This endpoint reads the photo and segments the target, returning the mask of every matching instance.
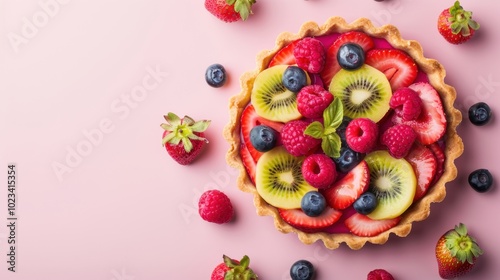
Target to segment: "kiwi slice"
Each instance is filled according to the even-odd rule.
[[[379,150],[368,154],[365,158],[370,170],[370,181],[369,190],[374,193],[378,200],[378,204],[374,211],[367,215],[370,218],[375,220],[390,219],[398,217],[407,210],[412,203],[416,191],[417,181],[413,168],[405,159],[399,159],[393,158],[386,150]]]
[[[282,146],[278,146],[269,151],[264,153],[258,160],[256,168],[256,189],[260,196],[269,204],[275,207],[285,209],[295,209],[301,207],[301,198],[309,191],[317,190],[306,182],[302,175],[301,168],[304,157],[295,157],[289,154]]]
[[[301,115],[297,107],[297,94],[285,88],[282,82],[282,77],[288,65],[277,65],[266,69],[259,73],[255,79],[251,94],[251,100],[257,114],[262,117],[274,121],[281,122],[285,122],[301,118]],[[310,83],[310,79],[308,77],[308,84]]]
[[[382,119],[389,109],[389,102],[392,95],[391,86],[384,73],[366,64],[355,70],[348,70],[342,69],[333,77],[328,89],[336,98],[340,98],[344,107],[344,114],[352,119],[361,117],[368,118],[376,122]]]

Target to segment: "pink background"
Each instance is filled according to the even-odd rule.
[[[291,263],[299,259],[309,259],[319,271],[316,279],[366,279],[367,272],[376,268],[386,268],[398,279],[439,279],[434,254],[435,243],[441,234],[459,222],[465,223],[486,252],[476,270],[462,279],[500,279],[500,250],[498,216],[500,209],[498,185],[486,194],[477,193],[468,186],[467,175],[476,168],[487,168],[498,178],[498,123],[495,119],[485,127],[473,127],[466,117],[458,130],[465,143],[465,153],[456,161],[460,173],[457,180],[447,186],[448,194],[444,202],[432,206],[431,217],[416,224],[407,239],[392,236],[384,246],[367,245],[357,252],[343,246],[331,252],[321,244],[303,245],[294,234],[285,235],[275,230],[271,218],[256,215],[250,194],[239,192],[235,185],[236,171],[226,166],[225,155],[228,146],[221,134],[229,118],[227,110],[229,97],[239,92],[239,76],[255,67],[255,56],[260,50],[273,48],[276,36],[283,31],[297,32],[303,22],[311,20],[322,23],[331,16],[339,15],[350,21],[360,17],[370,18],[377,24],[391,23],[399,28],[404,38],[419,40],[427,57],[438,59],[448,71],[446,82],[454,86],[458,93],[457,107],[464,113],[477,100],[489,103],[495,115],[500,104],[500,75],[498,53],[500,19],[498,15],[500,5],[497,0],[462,0],[462,5],[471,11],[482,26],[475,39],[461,46],[449,45],[436,31],[437,14],[455,1],[415,0],[396,0],[381,2],[370,0],[331,1],[323,0],[259,0],[248,22],[225,24],[204,10],[203,1],[145,0],[67,1],[24,1],[2,0],[0,4],[0,169],[4,170],[0,179],[0,279],[105,280],[190,279],[209,279],[212,270],[222,259],[222,253],[237,258],[247,254],[255,271],[264,279],[286,280]],[[209,147],[196,163],[188,167],[178,165],[168,157],[161,144],[163,115],[170,111],[198,119],[212,119],[208,133]],[[18,169],[17,273],[7,272],[6,165],[15,162]],[[210,224],[199,219],[195,205],[201,192],[218,187],[231,197],[237,216],[234,223],[223,225]],[[211,63],[222,63],[228,71],[230,81],[223,88],[213,89],[204,82],[204,70]],[[55,173],[54,165],[67,168]]]

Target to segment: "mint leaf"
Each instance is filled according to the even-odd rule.
[[[342,122],[343,115],[343,106],[341,101],[339,98],[335,98],[331,104],[327,107],[323,113],[325,128],[331,128],[335,129],[339,127]]]
[[[331,134],[325,135],[322,140],[321,146],[323,150],[329,157],[336,158],[340,157],[341,140],[339,135],[337,133],[333,133]]]
[[[315,121],[310,124],[307,127],[303,133],[317,139],[321,139],[323,136],[324,135],[323,130],[323,126],[320,122],[316,121]]]

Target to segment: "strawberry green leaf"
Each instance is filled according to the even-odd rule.
[[[226,2],[228,5],[232,5],[237,1],[235,0],[226,0]]]
[[[316,121],[315,121],[310,124],[307,127],[303,133],[317,139],[321,139],[323,136],[324,135],[323,130],[324,130],[323,126],[320,122]]]
[[[331,134],[325,135],[322,140],[321,146],[326,155],[330,156],[328,157],[336,158],[340,157],[341,140],[339,135],[337,133],[333,133]]]
[[[480,255],[484,253],[477,243],[475,239],[468,235],[467,230],[464,224],[461,223],[455,227],[455,229],[446,234],[445,238],[446,242],[446,246],[452,256],[462,263],[469,262],[467,263],[473,264],[475,259]]]
[[[242,20],[246,20],[248,17],[252,12],[251,8],[252,6],[256,1],[254,0],[226,0],[226,4],[227,3],[231,2],[234,3],[234,10],[239,13]]]
[[[170,124],[173,126],[176,126],[181,124],[181,120],[176,114],[169,112],[165,117],[164,115],[165,120]]]
[[[191,130],[194,132],[202,132],[206,130],[207,129],[211,122],[209,121],[200,121],[196,122],[191,126]]]
[[[195,122],[192,118],[188,116],[184,116],[183,121],[182,119],[183,124],[185,124],[189,126],[194,124]]]

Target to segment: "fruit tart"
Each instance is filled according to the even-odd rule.
[[[241,190],[253,194],[258,215],[273,216],[275,227],[283,233],[296,233],[303,243],[308,244],[321,240],[328,249],[335,249],[345,242],[351,249],[360,249],[367,243],[384,244],[392,233],[403,238],[410,233],[413,222],[427,219],[431,203],[441,202],[446,196],[445,184],[456,178],[457,170],[453,161],[463,153],[463,144],[455,129],[463,117],[453,105],[456,95],[455,89],[444,82],[445,70],[436,60],[425,58],[420,43],[402,39],[397,28],[391,25],[376,27],[367,19],[362,18],[350,23],[339,17],[332,17],[323,26],[313,22],[304,23],[297,34],[285,32],[279,35],[274,49],[260,52],[257,56],[257,68],[241,76],[241,93],[230,98],[230,123],[224,128],[224,135],[231,146],[227,154],[227,163],[241,170],[236,184]]]

